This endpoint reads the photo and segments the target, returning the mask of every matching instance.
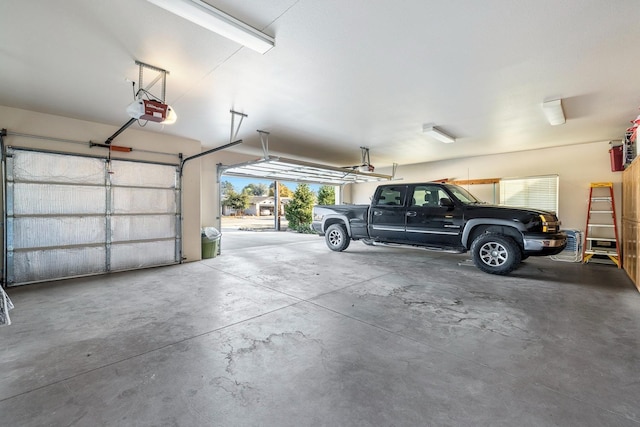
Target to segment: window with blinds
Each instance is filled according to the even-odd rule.
[[[558,197],[559,175],[542,176],[506,179],[500,179],[500,185],[501,203],[505,205],[512,206],[535,208],[551,211],[557,213],[558,211]]]

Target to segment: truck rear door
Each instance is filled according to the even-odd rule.
[[[402,243],[407,241],[406,232],[406,207],[407,185],[394,185],[392,186],[379,186],[374,195],[369,213],[368,229],[370,237],[386,242],[393,242]]]

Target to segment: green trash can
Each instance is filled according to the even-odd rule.
[[[202,229],[201,236],[201,240],[202,244],[201,251],[202,259],[207,259],[216,257],[219,254],[221,233],[217,229],[213,227],[206,227]]]

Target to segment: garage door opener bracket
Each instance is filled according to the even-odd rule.
[[[269,150],[268,146],[269,142],[269,137],[270,133],[266,131],[261,130],[257,130],[260,136],[260,140],[263,152],[263,156],[265,160],[269,160]]]
[[[135,102],[140,100],[141,96],[144,94],[150,95],[150,90],[158,81],[162,80],[161,91],[161,95],[159,99],[151,94],[154,100],[160,102],[154,102],[156,109],[162,106],[166,109],[171,109],[171,107],[167,106],[165,101],[166,93],[166,76],[170,73],[167,70],[135,60],[135,64],[139,66],[139,75],[138,84],[139,88],[135,95]],[[133,117],[105,141],[104,145],[110,145],[114,139],[142,117]],[[145,87],[143,89],[143,81],[144,69],[148,69],[158,73],[156,77]],[[149,117],[143,115],[142,118],[154,121],[160,121]],[[165,120],[163,115],[163,119],[160,123]],[[134,88],[135,86],[135,82],[133,82]]]
[[[237,136],[241,126],[242,122],[245,117],[248,117],[247,114],[242,113],[234,111],[235,110],[230,110],[231,116],[232,114],[231,121],[231,128],[230,137],[229,141],[231,142],[237,139]],[[236,116],[240,116],[240,120],[236,128],[235,124],[235,120]]]

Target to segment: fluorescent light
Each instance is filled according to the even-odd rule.
[[[431,125],[423,125],[423,132],[428,135],[442,142],[447,143],[453,143],[456,139],[453,137],[436,128],[435,126]]]
[[[544,102],[543,101],[542,108],[547,120],[552,126],[564,124],[566,121],[562,105],[562,100],[560,99]]]
[[[274,38],[261,32],[239,20],[219,10],[200,0],[147,0],[150,2],[174,14],[258,52],[263,54],[275,46],[275,42]]]

